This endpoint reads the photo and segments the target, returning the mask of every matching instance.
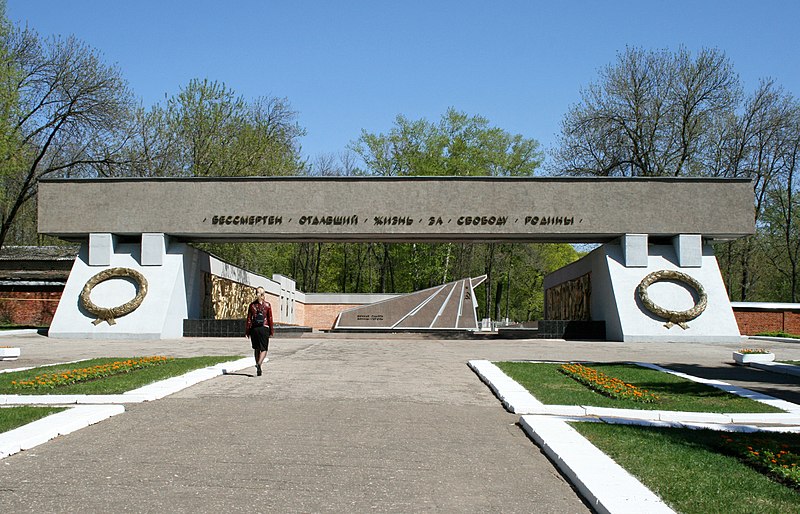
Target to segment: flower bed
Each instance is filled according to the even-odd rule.
[[[114,362],[106,364],[56,373],[38,375],[29,380],[11,381],[12,388],[21,390],[30,389],[36,390],[43,389],[52,389],[57,387],[79,383],[125,373],[165,363],[174,358],[161,356],[153,356]]]
[[[794,448],[789,445],[776,442],[774,438],[768,439],[746,434],[731,433],[721,435],[721,444],[725,451],[735,456],[749,465],[794,488],[800,488],[800,448]]]
[[[733,358],[736,364],[745,364],[755,362],[771,362],[775,359],[775,355],[766,349],[760,348],[743,348],[737,352],[733,352]]]
[[[654,403],[660,399],[657,395],[614,377],[609,376],[595,369],[579,364],[570,364],[562,364],[559,371],[597,392],[609,397],[619,399],[627,399],[644,403]]]

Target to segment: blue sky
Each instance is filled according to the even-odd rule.
[[[43,36],[72,34],[100,51],[108,64],[116,64],[146,107],[174,95],[194,77],[221,81],[248,100],[261,96],[287,97],[307,135],[301,140],[304,155],[312,159],[320,153],[339,153],[364,130],[386,133],[399,113],[413,119],[437,120],[449,107],[488,118],[493,125],[541,142],[545,148],[554,143],[563,117],[570,105],[580,101],[580,90],[597,79],[599,69],[612,62],[627,45],[655,49],[716,47],[727,53],[748,92],[754,89],[760,78],[772,77],[790,93],[800,97],[800,2],[763,0],[579,1],[390,1],[120,0],[6,0],[9,20],[34,28]]]

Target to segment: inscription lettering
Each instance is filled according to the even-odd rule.
[[[355,318],[359,321],[383,321],[385,315],[381,314],[357,314]]]
[[[458,218],[457,223],[459,225],[464,225],[483,226],[487,225],[494,226],[500,226],[505,225],[507,221],[507,217],[503,216],[463,216]]]
[[[302,216],[299,220],[299,225],[358,225],[358,215],[346,216],[329,216]]]
[[[225,215],[216,215],[211,218],[212,225],[279,225],[283,223],[283,219],[282,216],[265,216],[247,215],[243,216]]]
[[[285,224],[284,216],[278,215],[213,215],[211,219],[211,224],[217,226],[229,225],[268,226],[281,225]],[[359,215],[303,215],[294,222],[302,226],[350,226],[367,223],[368,219],[359,219]],[[515,218],[511,224],[518,224],[521,220],[525,226],[570,226],[576,224],[575,216],[543,216],[529,215],[522,218]],[[475,226],[502,227],[509,223],[509,216],[492,215],[486,216],[465,215],[455,218],[458,226]],[[372,217],[372,226],[411,226],[415,224],[425,224],[425,217],[417,219],[411,216],[389,215]],[[427,221],[427,227],[436,227],[445,225],[442,216],[428,216]],[[286,222],[290,224],[294,221],[290,218]],[[580,219],[576,222],[580,224],[584,220]]]
[[[561,225],[566,226],[574,224],[574,216],[526,216],[524,222],[525,225],[537,225],[541,226],[554,225]]]
[[[400,225],[409,226],[413,224],[414,222],[413,218],[404,216],[374,216],[374,225],[379,226],[386,225],[395,226]]]

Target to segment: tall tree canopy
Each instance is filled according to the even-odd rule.
[[[304,164],[300,156],[299,138],[305,133],[296,120],[297,116],[285,98],[261,97],[248,102],[222,83],[195,79],[166,102],[166,106],[155,105],[149,111],[141,108],[136,113],[133,137],[129,145],[130,167],[125,173],[140,176],[236,176],[295,175],[303,169]]]
[[[481,116],[471,116],[450,107],[436,124],[423,119],[412,121],[401,115],[397,116],[394,125],[388,134],[375,134],[365,131],[350,147],[363,159],[367,174],[386,176],[426,175],[431,176],[530,176],[543,163],[543,155],[536,140],[525,138],[520,134],[513,135],[502,129],[490,126],[489,121]]]
[[[32,29],[12,27],[4,18],[0,35],[0,112],[3,116],[0,141],[0,170],[2,180],[0,246],[4,243],[15,220],[27,203],[35,197],[39,179],[49,176],[73,176],[89,169],[114,166],[119,163],[123,139],[120,135],[127,123],[132,97],[117,68],[105,65],[95,51],[72,37],[42,40]]]

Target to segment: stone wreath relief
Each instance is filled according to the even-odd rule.
[[[684,330],[688,328],[687,322],[697,318],[705,309],[707,305],[707,295],[701,283],[685,273],[671,270],[660,270],[648,274],[640,283],[637,288],[637,293],[643,305],[648,311],[668,321],[664,326],[669,329],[674,325],[678,325]],[[685,284],[694,289],[697,297],[695,304],[692,308],[684,311],[677,311],[669,310],[657,305],[650,299],[647,291],[649,286],[656,282],[670,280]]]
[[[79,298],[84,309],[98,318],[91,323],[97,325],[105,321],[110,325],[115,325],[115,318],[121,317],[130,313],[140,306],[147,293],[148,284],[144,276],[137,271],[130,268],[115,267],[107,269],[98,273],[89,279],[84,286]],[[114,278],[131,278],[136,284],[137,292],[135,297],[131,300],[121,305],[110,308],[103,308],[96,305],[92,302],[90,297],[92,291],[95,286],[105,281]]]

